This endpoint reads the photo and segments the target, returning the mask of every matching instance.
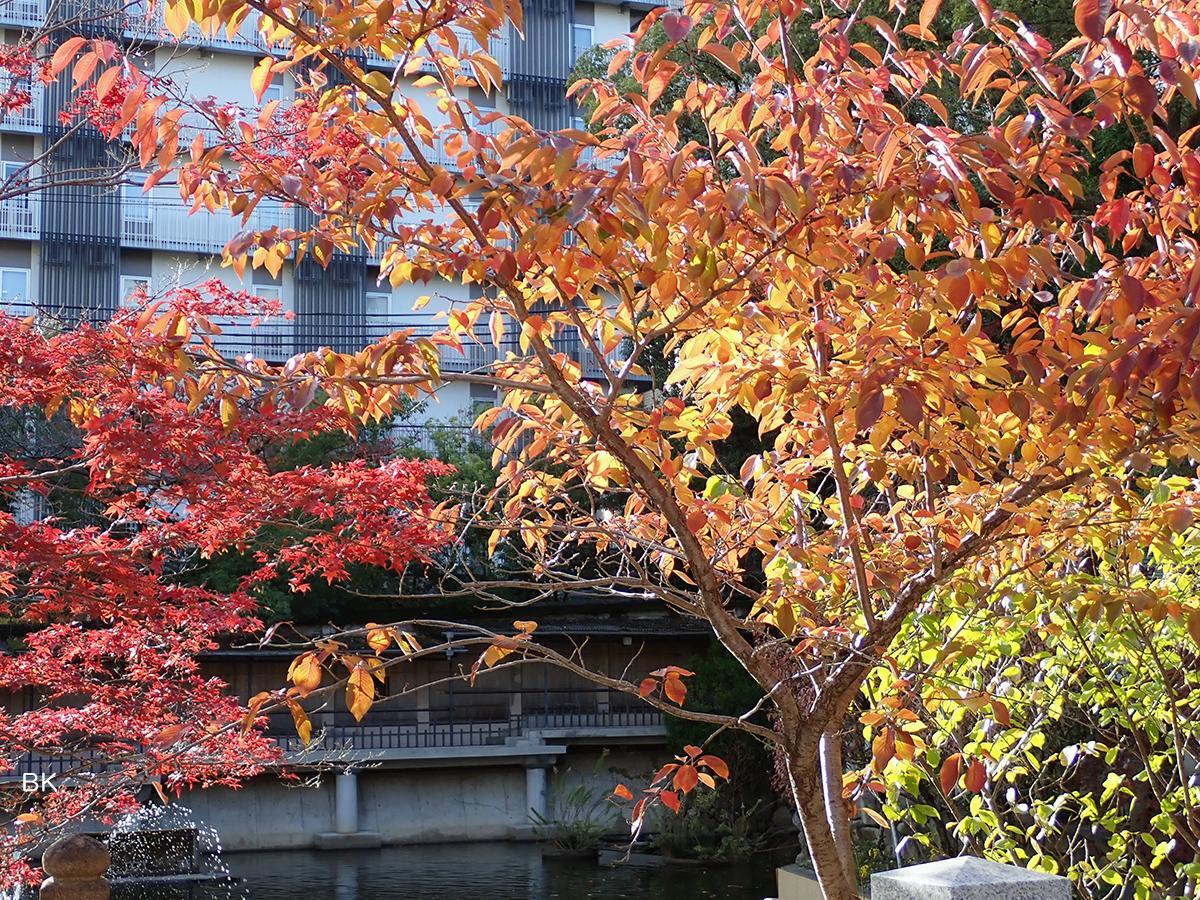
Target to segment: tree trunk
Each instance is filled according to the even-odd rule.
[[[808,741],[810,747],[788,756],[788,767],[792,790],[808,848],[825,900],[858,900],[858,893],[852,867],[848,872],[833,831],[825,794],[825,780],[822,776],[821,741]],[[840,770],[838,776],[838,795],[840,798]]]
[[[857,869],[850,818],[850,807],[843,795],[843,751],[839,725],[830,725],[822,735],[820,749],[821,775],[825,800],[826,817],[847,878],[852,884],[857,885]]]

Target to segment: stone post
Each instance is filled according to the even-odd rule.
[[[52,843],[42,855],[42,868],[48,877],[42,882],[39,893],[40,900],[110,900],[110,885],[104,874],[108,871],[111,860],[107,847],[99,841],[86,835],[76,834],[62,837]]]
[[[875,874],[871,878],[871,900],[1070,900],[1072,893],[1069,879],[1014,866],[996,863],[972,857],[961,857]]]

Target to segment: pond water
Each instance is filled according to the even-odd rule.
[[[543,858],[538,845],[510,843],[473,843],[389,848],[378,850],[335,852],[299,851],[226,855],[224,864],[232,875],[243,880],[235,889],[184,890],[177,896],[208,900],[397,900],[432,898],[451,900],[713,900],[760,900],[775,893],[773,882],[774,862],[762,856],[751,864],[708,867],[670,865],[653,867],[634,864],[603,865],[593,860]],[[151,895],[163,899],[172,892],[158,888]],[[114,900],[130,896],[123,890],[114,894]]]

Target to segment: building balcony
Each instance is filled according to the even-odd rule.
[[[340,352],[354,352],[399,330],[409,330],[413,337],[429,337],[444,330],[443,325],[433,323],[429,317],[346,314],[342,321],[334,325],[308,322],[302,316],[293,321],[269,322],[252,325],[247,320],[218,322],[223,332],[215,338],[214,345],[227,356],[251,355],[279,363],[297,353],[328,347]],[[443,372],[460,373],[484,371],[503,361],[510,355],[523,357],[527,355],[519,346],[517,335],[514,331],[496,348],[489,335],[479,334],[479,342],[463,339],[462,353],[451,347],[440,347],[439,366]],[[577,334],[568,331],[557,336],[552,343],[553,352],[563,354],[579,364],[584,378],[599,379],[604,377],[602,365]],[[618,365],[624,357],[619,350],[609,354],[606,362]]]
[[[7,95],[14,90],[28,90],[30,97],[29,103],[0,117],[0,132],[41,133],[43,121],[44,87],[40,82],[35,80],[31,83],[15,84],[8,80],[0,78],[0,91]]]
[[[225,210],[212,213],[202,209],[193,214],[191,206],[180,201],[166,201],[152,194],[141,202],[123,202],[121,208],[121,243],[123,247],[218,254],[235,234],[244,230],[260,231],[275,226],[287,228],[294,225],[294,212],[276,203],[260,203],[244,226],[240,217],[231,216]]]
[[[221,142],[221,133],[204,114],[193,111],[186,111],[179,120],[179,131],[178,144],[181,152],[185,152],[190,146],[196,134],[203,134],[206,147],[211,147]],[[131,142],[138,124],[134,121],[129,123],[121,132],[120,139],[126,142]]]
[[[452,692],[444,705],[398,709],[395,702],[381,701],[360,724],[347,713],[319,713],[314,723],[313,741],[306,748],[296,735],[290,716],[271,717],[269,727],[281,747],[294,761],[305,762],[331,754],[385,758],[391,752],[440,748],[496,746],[536,736],[565,736],[594,739],[619,738],[634,741],[659,741],[666,735],[663,715],[620,692],[582,688],[571,690],[536,690]]]
[[[167,29],[164,18],[164,4],[160,2],[148,15],[143,0],[135,0],[125,8],[125,36],[135,40],[148,40],[192,46],[201,46],[243,52],[263,52],[266,48],[258,33],[259,12],[251,11],[235,33],[231,37],[223,27],[210,34],[203,31],[194,22],[179,40]]]
[[[511,38],[506,28],[503,33],[492,35],[488,44],[487,51],[497,62],[503,75],[510,75],[510,50]],[[473,35],[463,29],[453,28],[459,42],[459,53],[463,55],[483,49]],[[396,64],[394,60],[389,60],[374,51],[366,53],[367,65],[391,68]],[[422,71],[431,71],[435,68],[430,62],[422,66]]]
[[[28,240],[37,240],[40,232],[40,203],[37,195],[23,195],[0,201],[0,238]]]
[[[0,25],[39,28],[45,25],[46,13],[44,0],[4,0],[0,5]]]

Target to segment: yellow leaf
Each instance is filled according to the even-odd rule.
[[[347,683],[347,707],[357,721],[361,721],[374,703],[374,682],[369,672],[365,666],[356,666],[350,673]]]
[[[293,701],[288,703],[293,719],[297,733],[304,745],[308,746],[311,741],[312,726],[308,716],[301,706]]]
[[[271,73],[273,60],[269,57],[263,57],[255,67],[251,76],[251,89],[258,103],[262,103],[262,98],[271,81]]]
[[[183,38],[190,24],[190,19],[184,2],[179,2],[172,4],[167,4],[164,14],[164,22],[169,31],[178,39]]]
[[[891,828],[891,823],[881,814],[872,808],[864,805],[861,810],[865,813],[882,828]]]
[[[391,638],[388,630],[374,623],[368,623],[367,627],[367,644],[376,654],[380,654],[390,646]]]
[[[288,671],[288,679],[303,693],[308,693],[320,686],[322,678],[322,669],[316,655],[308,651],[293,661]]]

